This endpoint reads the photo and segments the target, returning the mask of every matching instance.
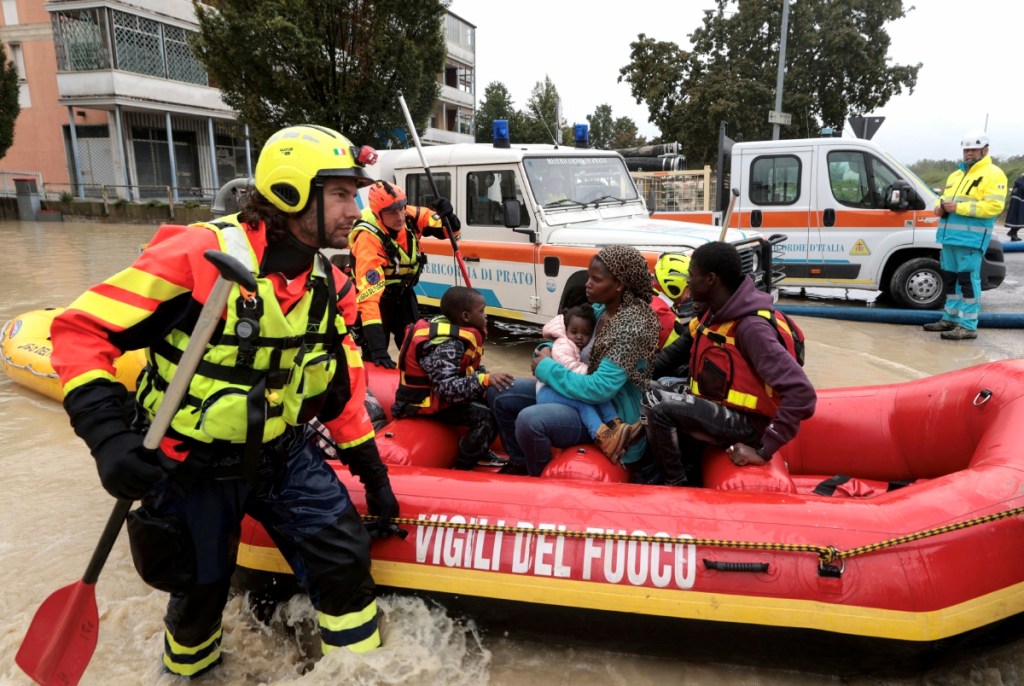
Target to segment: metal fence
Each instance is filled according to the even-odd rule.
[[[60,201],[68,202],[81,199],[108,202],[131,202],[137,204],[153,204],[157,203],[176,204],[210,204],[219,189],[202,187],[174,187],[163,185],[140,185],[86,184],[48,183],[40,186],[40,200],[53,202]],[[177,191],[177,200],[173,199],[175,190]]]
[[[706,166],[701,170],[692,170],[657,172],[630,172],[647,204],[649,211],[708,211],[712,210],[715,187],[715,178],[710,166]]]

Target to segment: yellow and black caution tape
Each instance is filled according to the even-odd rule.
[[[1024,506],[1011,509],[905,535],[842,551],[832,546],[821,546],[806,544],[740,541],[720,539],[660,536],[568,530],[540,529],[465,522],[444,521],[398,517],[391,520],[394,525],[423,526],[448,529],[488,532],[500,532],[504,534],[535,534],[572,539],[583,539],[643,542],[751,550],[815,553],[819,559],[819,564],[830,565],[838,561],[923,539],[972,527],[1024,514]],[[377,522],[377,516],[363,515],[365,521]]]

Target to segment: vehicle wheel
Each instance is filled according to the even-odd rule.
[[[904,308],[924,310],[940,308],[944,301],[944,288],[938,261],[931,258],[919,257],[908,261],[897,268],[891,280],[889,292],[896,303]]]

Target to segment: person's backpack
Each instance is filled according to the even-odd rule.
[[[805,336],[802,330],[791,317],[784,312],[772,309],[773,310],[759,310],[757,314],[769,320],[776,330],[780,342],[793,356],[800,366],[804,366],[805,358]],[[788,344],[788,340],[792,340],[792,347]],[[784,336],[784,332],[789,334]]]

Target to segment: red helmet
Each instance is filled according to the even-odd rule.
[[[380,216],[383,211],[404,209],[408,203],[406,194],[402,188],[385,181],[376,181],[369,187],[369,205],[373,214],[380,220]]]

